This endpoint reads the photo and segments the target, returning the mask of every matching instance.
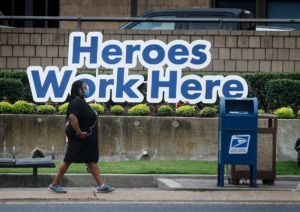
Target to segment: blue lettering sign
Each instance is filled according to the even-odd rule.
[[[164,96],[165,101],[170,102],[176,102],[177,96],[177,78],[178,72],[176,71],[166,71],[166,76],[164,76],[164,70],[162,69],[160,70],[149,70],[148,74],[147,95],[147,101],[151,102],[152,103],[158,103],[162,101]]]
[[[33,100],[36,102],[45,102],[50,99],[55,102],[64,102],[68,95],[68,91],[69,91],[71,87],[70,80],[75,77],[76,71],[77,70],[73,70],[69,67],[63,67],[60,72],[57,67],[47,67],[44,72],[41,67],[36,66],[32,66],[27,69],[27,73],[30,85],[32,92]]]
[[[68,66],[62,67],[60,71],[58,67],[52,66],[46,67],[44,71],[42,67],[32,66],[28,67],[27,72],[33,98],[37,102],[45,102],[50,99],[54,102],[64,102],[70,91],[72,83],[76,80],[83,80],[89,88],[91,94],[87,97],[86,101],[106,102],[110,100],[117,102],[140,102],[144,101],[144,97],[138,88],[145,80],[142,75],[133,75],[129,74],[129,70],[134,68],[139,64],[148,69],[147,89],[146,100],[150,103],[158,103],[164,101],[171,103],[175,103],[179,101],[189,101],[192,105],[199,102],[208,103],[212,103],[216,102],[218,96],[223,97],[242,98],[247,97],[248,91],[248,87],[246,81],[241,77],[232,75],[224,77],[220,75],[214,76],[206,76],[200,77],[196,75],[192,75],[182,76],[182,69],[187,68],[200,70],[208,66],[211,61],[210,42],[203,40],[196,40],[190,43],[182,40],[175,40],[167,43],[157,40],[150,40],[146,41],[138,40],[127,40],[123,42],[115,40],[110,40],[103,42],[103,35],[99,32],[91,32],[87,34],[80,32],[71,32],[69,40],[69,45]],[[86,74],[76,75],[77,69],[85,66],[90,69],[95,69],[96,76]],[[112,74],[106,75],[98,75],[98,69],[101,67],[112,70]]]

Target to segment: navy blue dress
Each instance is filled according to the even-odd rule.
[[[86,163],[93,162],[97,163],[99,159],[98,136],[98,114],[82,99],[76,96],[69,104],[70,110],[70,114],[76,114],[79,124],[79,126],[82,132],[87,132],[88,136],[83,139],[77,136],[75,131],[70,124],[66,127],[65,132],[68,138],[68,144],[66,154],[64,158],[64,162],[73,163]]]

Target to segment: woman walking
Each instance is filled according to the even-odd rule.
[[[65,132],[68,138],[68,144],[66,154],[62,163],[58,170],[58,172],[52,183],[49,186],[48,190],[58,193],[66,193],[67,191],[58,185],[71,164],[72,163],[86,163],[88,166],[88,168],[95,180],[98,186],[96,187],[97,192],[111,192],[115,190],[115,188],[107,185],[104,183],[100,175],[100,171],[97,163],[99,159],[98,136],[98,115],[89,105],[85,100],[85,97],[88,96],[89,91],[87,87],[87,84],[82,81],[78,80],[73,83],[71,91],[71,95],[67,111],[66,119],[68,123]]]

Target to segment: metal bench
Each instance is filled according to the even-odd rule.
[[[13,147],[12,158],[0,158],[0,168],[33,168],[32,186],[34,187],[38,187],[38,168],[55,168],[55,154],[54,147],[52,147],[51,152],[51,156],[49,156],[41,158],[28,158],[16,159],[16,149],[17,148]]]

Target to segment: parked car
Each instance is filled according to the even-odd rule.
[[[167,30],[182,29],[205,30],[212,29],[216,30],[220,29],[227,30],[251,30],[255,29],[255,25],[250,23],[225,23],[221,24],[218,22],[170,22],[132,22],[128,23],[121,27],[121,29],[156,30]],[[138,17],[150,18],[148,19],[155,18],[203,18],[254,18],[252,13],[249,11],[241,9],[215,8],[208,8],[204,9],[187,9],[165,10],[158,10],[147,12]]]

